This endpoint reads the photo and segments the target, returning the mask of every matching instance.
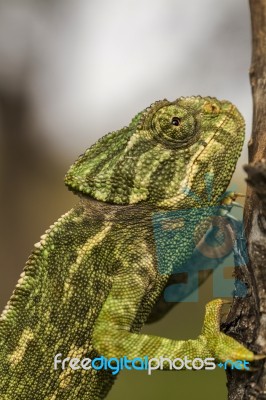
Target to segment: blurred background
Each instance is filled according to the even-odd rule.
[[[75,196],[64,187],[63,178],[70,164],[88,147],[106,133],[127,125],[133,116],[154,101],[164,98],[172,100],[180,96],[195,95],[208,95],[230,100],[236,104],[246,119],[248,139],[251,129],[252,104],[248,75],[251,53],[249,9],[247,1],[179,0],[107,0],[53,0],[0,0],[0,180],[0,308],[3,308],[15,285],[33,245],[48,226],[75,203]],[[226,400],[225,374],[222,370],[202,372],[156,372],[150,376],[141,371],[121,373],[107,400],[160,399],[165,398]],[[194,338],[199,334],[206,302],[212,298],[212,282],[210,279],[200,290],[200,303],[182,303],[160,322],[146,327],[143,331],[176,339]],[[239,191],[245,191],[243,165],[247,160],[247,152],[245,148],[232,181]]]

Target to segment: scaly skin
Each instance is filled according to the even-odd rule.
[[[170,102],[166,100],[157,102],[136,116],[129,126],[105,136],[83,154],[70,169],[66,177],[66,184],[81,196],[79,203],[52,226],[35,246],[12,296],[1,317],[0,324],[0,397],[4,400],[48,399],[53,400],[95,400],[104,399],[115,378],[110,371],[54,369],[54,356],[60,352],[65,357],[78,358],[103,356],[120,358],[126,355],[129,359],[146,356],[150,357],[215,357],[217,361],[241,359],[254,360],[255,355],[233,339],[220,332],[219,323],[222,301],[218,299],[208,304],[202,333],[197,340],[177,341],[159,337],[139,334],[140,329],[152,313],[153,308],[165,288],[170,272],[162,275],[158,270],[152,218],[155,213],[205,206],[213,206],[218,204],[229,183],[242,147],[244,136],[244,121],[237,109],[230,103],[213,98],[189,97]],[[190,257],[194,244],[188,234],[176,249],[177,262],[181,264]],[[206,173],[211,179],[211,196],[206,187]],[[164,256],[167,261],[170,256],[166,247]],[[193,197],[183,188],[190,188]]]

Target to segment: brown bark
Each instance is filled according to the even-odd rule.
[[[266,159],[266,26],[266,0],[250,0],[250,5],[252,29],[252,60],[250,72],[250,78],[253,100],[253,126],[251,139],[248,146],[249,154],[249,165],[245,167],[248,176],[247,180],[248,184],[247,194],[244,212],[244,221],[249,259],[248,264],[236,269],[236,277],[244,282],[248,287],[248,294],[244,299],[235,298],[225,326],[225,331],[242,342],[257,354],[266,354]],[[253,364],[253,371],[245,372],[232,370],[227,373],[229,396],[229,400],[250,399],[266,399],[266,361],[258,361]]]

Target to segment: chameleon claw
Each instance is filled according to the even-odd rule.
[[[240,193],[235,192],[236,199],[237,197],[241,197],[245,198],[246,196],[246,194]]]
[[[234,207],[243,208],[245,207],[241,204],[237,202],[233,201],[232,204]]]
[[[231,212],[232,207],[242,208],[243,209],[244,208],[243,205],[238,202],[235,201],[237,197],[241,197],[245,196],[245,195],[238,193],[233,192],[229,192],[227,196],[221,201],[221,207],[220,214],[221,216],[225,216],[233,220],[237,221],[237,219],[229,213]]]
[[[232,304],[232,300],[224,299],[222,299],[222,303],[225,304]]]
[[[222,205],[231,206],[235,201],[238,197],[242,197],[242,198],[246,197],[246,195],[241,193],[234,192],[232,191],[233,192],[228,192],[222,200],[221,203]]]
[[[233,215],[228,212],[226,215],[226,217],[230,219],[236,221],[240,221],[238,219],[233,216]]]
[[[266,358],[266,354],[263,354],[259,355],[254,355],[254,361],[264,359]]]

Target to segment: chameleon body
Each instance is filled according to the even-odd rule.
[[[197,96],[178,99],[172,102],[166,100],[158,101],[134,117],[129,126],[106,135],[84,153],[72,166],[66,176],[65,181],[69,188],[79,195],[80,199],[77,205],[47,230],[31,254],[12,296],[1,317],[0,324],[0,399],[5,400],[47,399],[52,400],[96,400],[105,398],[115,378],[111,370],[54,369],[54,356],[61,353],[63,358],[94,358],[100,355],[119,358],[125,356],[129,359],[146,356],[150,357],[214,357],[218,360],[239,359],[253,360],[255,355],[236,341],[220,332],[219,324],[222,301],[218,299],[208,304],[202,332],[197,340],[179,341],[139,333],[142,326],[152,315],[168,281],[169,274],[161,274],[158,269],[152,217],[155,213],[196,207],[200,204],[194,198],[201,199],[200,206],[216,206],[229,183],[242,147],[244,136],[244,121],[237,108],[227,101],[219,101],[214,98]],[[177,258],[184,261],[191,256],[191,242],[177,243]],[[212,194],[207,194],[205,184],[206,173],[212,174]],[[183,188],[188,187],[196,196],[190,196]],[[168,256],[166,247],[165,252],[166,261]]]

